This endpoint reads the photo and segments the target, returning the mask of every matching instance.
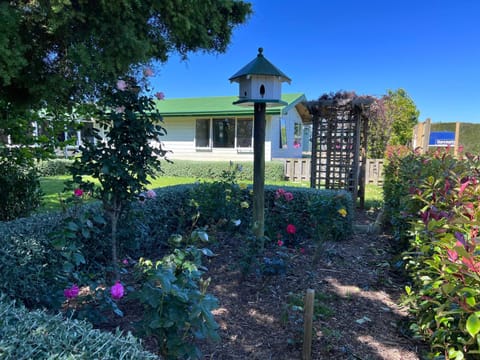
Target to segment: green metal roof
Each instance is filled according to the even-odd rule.
[[[280,80],[290,83],[291,79],[287,76],[280,70],[276,67],[263,56],[263,48],[258,49],[259,52],[256,58],[254,59],[233,75],[229,80],[232,81],[237,81],[238,78],[249,75],[258,75],[277,76],[283,78]]]
[[[243,107],[232,104],[238,99],[238,96],[221,96],[219,97],[183,98],[166,99],[157,101],[157,108],[162,116],[167,117],[202,116],[241,116],[246,115],[253,116],[254,111],[253,107]],[[289,104],[285,106],[272,107],[266,108],[266,114],[271,115],[277,115],[287,111],[298,103],[306,100],[305,95],[301,93],[282,94],[282,100]]]

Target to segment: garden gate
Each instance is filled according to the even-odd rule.
[[[369,97],[359,97],[352,93],[338,93],[333,96],[324,94],[319,100],[309,102],[308,107],[312,116],[312,147],[310,184],[312,188],[343,189],[351,192],[354,201],[360,197],[360,207],[364,207],[364,188],[368,123],[368,111],[373,100]]]

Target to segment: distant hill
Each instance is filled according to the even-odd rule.
[[[460,123],[459,145],[463,145],[464,149],[464,152],[468,152],[478,154],[480,154],[480,124],[468,123]],[[455,132],[456,125],[455,121],[450,123],[431,123],[431,131],[448,131]]]

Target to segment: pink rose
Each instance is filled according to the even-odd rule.
[[[74,196],[79,197],[81,197],[83,194],[84,193],[82,189],[78,188],[74,190]]]
[[[146,197],[150,199],[156,198],[157,195],[155,191],[153,190],[148,190],[146,194]]]
[[[277,242],[278,246],[283,246],[284,242],[282,240],[278,240]]]
[[[126,90],[127,86],[127,83],[123,80],[118,80],[116,84],[117,89],[121,91],[122,91]]]
[[[163,100],[165,97],[164,93],[162,92],[157,92],[156,94],[155,92],[155,97],[159,100]]]
[[[122,284],[121,284],[119,280],[117,280],[115,284],[111,287],[111,295],[113,299],[121,299],[124,295],[124,288]]]
[[[122,260],[122,264],[124,265],[128,265],[129,263],[128,258],[127,260],[126,258]]]
[[[286,228],[286,231],[287,233],[292,235],[296,233],[296,229],[295,225],[291,224],[288,224]]]
[[[288,202],[292,200],[294,199],[292,198],[294,198],[292,193],[290,192],[285,192],[284,195],[285,200]]]

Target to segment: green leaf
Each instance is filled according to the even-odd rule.
[[[67,226],[66,226],[68,230],[75,232],[79,230],[79,226],[75,222],[71,221],[69,222],[68,222]]]
[[[73,258],[74,260],[76,265],[83,264],[87,263],[84,257],[81,253],[75,253],[73,254]]]
[[[203,254],[204,255],[210,257],[214,256],[214,254],[210,249],[206,248],[201,248],[203,249],[199,249]]]
[[[480,321],[479,317],[475,314],[471,314],[468,318],[466,324],[466,328],[469,334],[473,337],[480,331]]]
[[[476,302],[475,297],[467,297],[466,299],[466,303],[470,306],[472,307],[475,306]]]

